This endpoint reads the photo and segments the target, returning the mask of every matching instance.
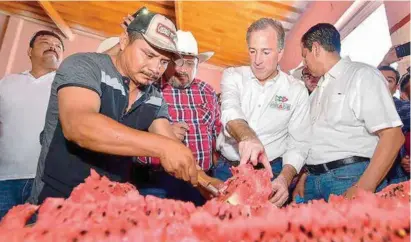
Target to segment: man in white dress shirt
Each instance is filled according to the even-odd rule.
[[[304,196],[305,201],[316,199],[328,199],[331,194],[343,194],[347,197],[352,197],[359,188],[374,192],[382,188],[386,183],[385,177],[393,163],[404,140],[401,130],[402,123],[395,108],[392,97],[379,70],[363,63],[353,62],[348,58],[340,58],[340,52],[341,46],[340,35],[332,24],[317,24],[308,30],[303,36],[301,41],[302,55],[304,63],[309,69],[312,75],[321,77],[317,87],[310,97],[311,101],[311,112],[312,134],[309,145],[310,149],[306,163],[308,171],[308,175],[305,183]]]
[[[31,70],[16,74],[12,74],[4,77],[0,82],[0,200],[0,219],[12,206],[24,203],[30,194],[32,185],[36,172],[37,165],[41,147],[40,142],[40,133],[44,126],[46,112],[50,95],[51,85],[55,75],[55,71],[58,67],[63,57],[63,43],[59,35],[52,32],[43,30],[36,33],[32,38],[29,44],[28,55],[31,61],[32,66]]]
[[[217,142],[217,146],[221,153],[214,175],[221,180],[225,180],[232,176],[229,168],[233,165],[244,164],[249,162],[255,165],[262,163],[269,171],[274,173],[272,202],[278,206],[282,206],[288,199],[288,188],[294,176],[302,167],[307,155],[307,149],[304,142],[308,139],[310,123],[309,118],[309,104],[308,93],[303,83],[278,69],[278,63],[283,55],[284,43],[284,30],[280,22],[267,18],[261,18],[249,26],[247,33],[247,41],[251,65],[233,68],[229,68],[224,71],[221,85],[222,91],[222,122],[224,131],[220,135]]]

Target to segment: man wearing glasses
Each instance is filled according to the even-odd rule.
[[[178,53],[182,55],[184,62],[182,66],[178,66],[171,61],[161,80],[158,84],[160,91],[168,105],[169,113],[171,117],[173,130],[178,139],[184,143],[192,152],[202,170],[209,172],[213,164],[213,155],[216,144],[216,139],[221,129],[220,116],[220,111],[217,96],[215,91],[210,85],[205,82],[195,78],[199,64],[204,62],[211,58],[214,52],[198,53],[198,47],[197,42],[192,33],[179,30],[177,34],[178,41],[177,46]],[[156,188],[160,189],[164,192],[163,197],[193,202],[197,205],[202,205],[205,201],[197,189],[193,188],[190,184],[182,180],[177,179],[164,172],[160,170],[151,173],[150,177]],[[148,158],[139,158],[145,163],[157,164],[156,159]]]

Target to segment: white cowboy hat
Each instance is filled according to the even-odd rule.
[[[110,49],[119,43],[119,37],[110,37],[101,42],[96,51],[98,53],[102,53]]]
[[[177,32],[177,49],[180,54],[194,56],[198,58],[198,62],[201,63],[206,61],[211,58],[214,54],[214,52],[212,51],[202,53],[198,53],[198,45],[196,40],[191,32],[179,30]]]

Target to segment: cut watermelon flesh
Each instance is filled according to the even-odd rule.
[[[280,209],[268,203],[269,178],[263,173],[256,181],[244,181],[247,175],[251,176],[254,171],[244,167],[236,173],[237,177],[226,183],[228,192],[239,192],[243,204],[233,206],[215,199],[208,202],[202,207],[196,207],[192,204],[168,199],[161,199],[150,196],[142,197],[132,185],[112,182],[94,172],[85,182],[76,188],[69,199],[49,198],[39,207],[27,204],[13,207],[0,223],[0,241],[149,241],[183,241],[188,242],[211,241],[410,241],[410,205],[409,182],[388,187],[378,194],[360,192],[354,200],[346,200],[339,196],[332,196],[327,204],[323,199],[307,204],[296,204]],[[25,228],[26,221],[38,209],[38,219],[35,225]],[[241,184],[249,184],[258,194],[242,190]]]
[[[235,196],[237,204],[257,206],[267,203],[272,191],[272,187],[270,179],[270,174],[266,169],[256,170],[249,164],[231,168],[233,176],[225,182],[223,186],[220,190],[223,194],[223,195],[215,199],[222,202],[227,201],[231,197]],[[251,176],[254,179],[250,179]]]

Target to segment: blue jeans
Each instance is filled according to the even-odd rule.
[[[150,195],[160,198],[166,198],[167,194],[165,190],[164,189],[156,188],[142,188],[138,189],[138,191],[141,195],[145,196]]]
[[[328,171],[328,172],[320,174],[321,175],[308,174],[305,185],[304,198],[305,202],[312,200],[319,199],[323,199],[328,201],[330,194],[338,195],[342,194],[356,183],[362,175],[370,162],[365,162],[360,162],[348,165]],[[388,184],[385,178],[378,187],[377,192],[383,189]]]
[[[223,181],[225,181],[229,179],[232,175],[231,170],[230,171],[231,166],[228,162],[223,159],[225,158],[220,157],[215,168],[213,170],[213,177],[214,177]],[[274,178],[278,176],[280,173],[282,169],[282,160],[280,157],[280,159],[273,163],[271,161],[272,171],[274,175]]]
[[[0,221],[7,212],[8,210],[17,205],[24,204],[28,198],[30,194],[33,181],[33,179],[18,179],[14,180],[8,180],[0,181]]]
[[[409,180],[409,176],[411,176],[402,168],[401,161],[401,156],[398,156],[389,172],[388,173],[386,177],[388,182],[388,185],[395,184]]]
[[[141,195],[150,195],[155,196],[161,198],[173,199],[188,202],[192,202],[197,206],[201,206],[205,204],[206,200],[196,188],[195,188],[189,183],[174,177],[164,171],[154,171],[150,173],[150,182],[146,185],[138,187],[137,188]]]

